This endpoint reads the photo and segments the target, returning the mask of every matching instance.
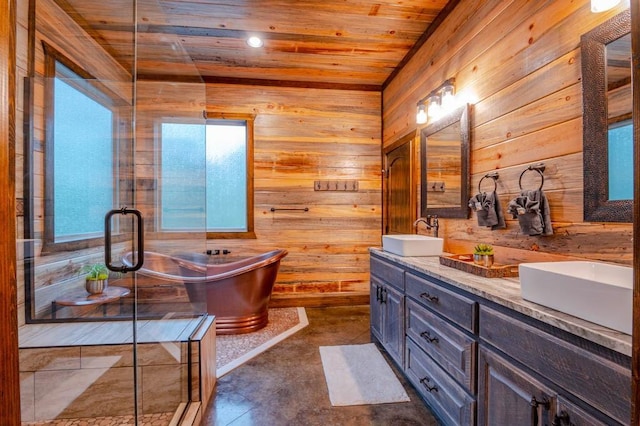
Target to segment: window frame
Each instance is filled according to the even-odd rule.
[[[54,200],[55,187],[54,182],[54,153],[55,77],[64,76],[64,72],[59,72],[58,63],[83,80],[64,80],[72,87],[109,110],[112,114],[112,150],[113,174],[112,178],[113,194],[113,206],[132,204],[133,198],[132,191],[126,189],[131,186],[126,182],[132,171],[132,146],[130,138],[121,136],[131,134],[131,126],[122,116],[120,109],[127,106],[126,102],[101,83],[97,78],[49,44],[43,41],[45,71],[44,78],[44,105],[43,109],[44,119],[45,152],[44,157],[44,219],[43,253],[74,250],[99,246],[104,244],[104,235],[93,234],[85,236],[79,235],[63,241],[56,241],[55,231]],[[113,242],[121,242],[127,239],[126,231],[129,226],[125,224],[114,231]],[[123,162],[122,153],[127,157]],[[128,150],[131,155],[127,155]]]
[[[158,140],[160,149],[162,149],[162,136],[161,132],[162,124],[169,123],[201,124],[204,126],[211,124],[221,124],[226,120],[239,122],[244,120],[246,131],[246,169],[247,173],[246,204],[247,208],[246,213],[246,219],[247,227],[246,231],[210,231],[205,229],[206,239],[256,239],[254,224],[254,127],[255,115],[251,114],[234,114],[204,111],[204,121],[198,120],[191,120],[180,117],[163,117],[157,125]],[[157,214],[157,227],[159,231],[163,233],[180,234],[188,234],[195,231],[169,230],[165,230],[160,227],[161,217]],[[156,211],[162,212],[162,191],[158,191]],[[157,155],[159,167],[157,172],[162,174],[162,165],[158,155]]]

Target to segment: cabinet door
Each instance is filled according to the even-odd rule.
[[[401,366],[403,366],[404,342],[405,337],[404,330],[404,295],[390,286],[384,286],[382,297],[383,311],[383,338],[385,347],[393,359]]]
[[[478,424],[487,426],[504,425],[532,426],[551,425],[555,414],[556,400],[554,392],[523,371],[519,369],[500,356],[488,349],[481,346],[479,353],[478,371],[479,375],[478,382]]]
[[[594,415],[587,413],[587,412],[561,397],[558,397],[558,407],[556,417],[555,415],[553,426],[610,426],[618,423],[610,419],[602,420],[597,419]],[[600,414],[603,419],[605,419],[604,415]]]
[[[376,279],[372,275],[370,285],[370,319],[371,333],[383,344],[383,332],[382,328],[383,320],[382,303],[381,305],[380,297],[383,287],[383,285]]]

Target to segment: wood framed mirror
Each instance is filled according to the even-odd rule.
[[[469,194],[469,150],[470,138],[469,105],[465,104],[431,124],[421,130],[421,208],[422,216],[435,215],[445,218],[468,218],[469,212],[468,204]]]
[[[583,156],[584,220],[598,222],[633,222],[633,138],[631,72],[631,25],[630,11],[626,10],[598,26],[581,37],[582,70],[583,84]]]

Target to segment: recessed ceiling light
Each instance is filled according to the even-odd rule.
[[[258,48],[263,46],[264,44],[263,40],[256,36],[252,36],[247,39],[247,44],[251,47]]]

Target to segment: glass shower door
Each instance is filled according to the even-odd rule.
[[[206,156],[202,107],[205,103],[205,84],[183,84],[136,80],[137,53],[145,57],[152,53],[136,47],[139,35],[135,17],[149,14],[150,10],[139,10],[135,1],[112,3],[68,0],[69,10],[54,0],[19,2],[30,22],[28,45],[18,46],[29,58],[24,100],[25,142],[16,166],[24,200],[24,220],[18,224],[24,241],[19,244],[20,276],[20,358],[22,423],[82,421],[92,425],[104,420],[120,425],[141,424],[153,418],[154,424],[170,424],[192,403],[199,403],[210,391],[211,319],[204,314],[203,302],[191,299],[175,260],[186,255],[205,261],[206,238],[204,160]],[[108,23],[121,33],[122,45],[116,49],[99,43],[98,31],[104,26],[97,11],[114,18]],[[123,264],[145,260],[137,271],[123,273]],[[176,51],[170,45],[153,47],[159,51]],[[170,129],[165,123],[193,126]]]

